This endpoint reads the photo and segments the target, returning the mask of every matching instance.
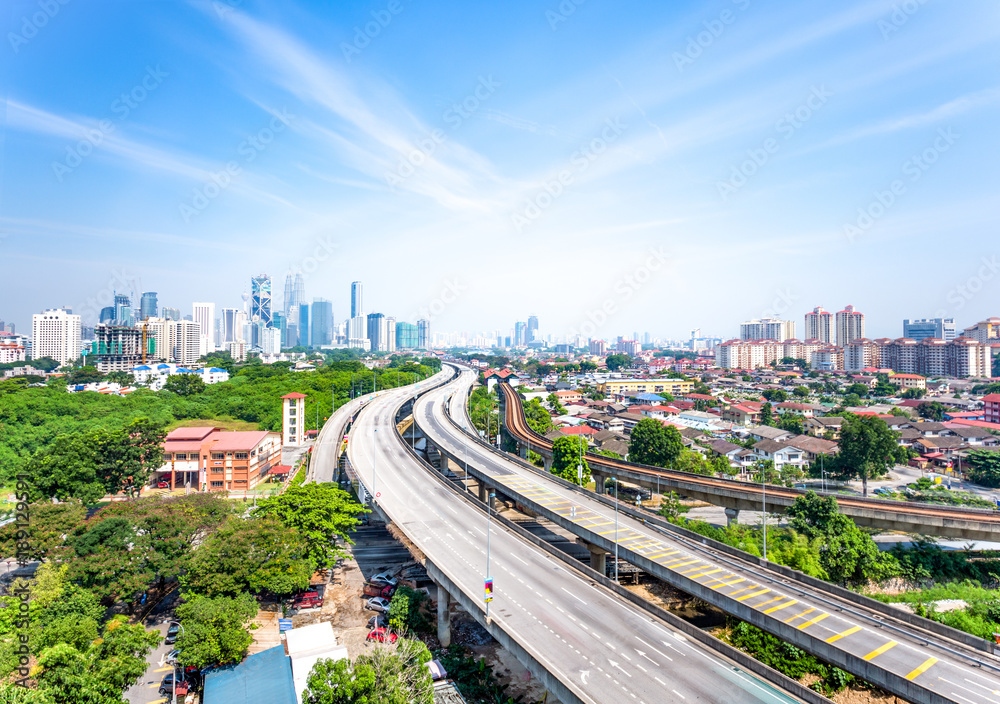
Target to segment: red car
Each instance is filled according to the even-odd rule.
[[[169,481],[161,481],[157,482],[156,487],[162,489],[166,489],[170,488],[170,484]]]
[[[375,628],[368,633],[366,640],[368,641],[383,642],[387,642],[391,644],[394,644],[398,638],[396,633],[388,631],[384,628]]]

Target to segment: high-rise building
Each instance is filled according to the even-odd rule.
[[[536,340],[536,338],[538,327],[538,317],[534,315],[528,316],[527,325],[527,338],[526,342],[530,343]]]
[[[430,349],[431,337],[430,321],[423,319],[419,319],[417,322],[417,348],[426,350]]]
[[[386,351],[387,342],[386,335],[386,320],[384,315],[380,313],[372,313],[367,316],[367,335],[369,342],[371,351]]]
[[[201,345],[204,355],[215,350],[214,340],[215,303],[206,302],[196,302],[192,304],[193,309],[192,318],[200,327]]]
[[[407,322],[397,322],[395,327],[396,329],[396,345],[398,349],[403,350],[416,349],[419,345],[419,341],[418,326]]]
[[[863,314],[856,311],[853,305],[847,305],[844,310],[837,312],[836,317],[836,346],[842,347],[851,342],[865,337],[865,319]]]
[[[251,277],[250,311],[249,315],[251,327],[251,338],[250,342],[252,347],[261,348],[263,343],[263,330],[272,326],[273,321],[272,316],[271,280],[269,274],[260,274]]]
[[[42,313],[32,315],[32,359],[50,357],[62,366],[75,361],[81,354],[81,316],[72,314],[64,309],[48,309]]]
[[[298,309],[298,323],[297,327],[298,333],[298,339],[296,345],[304,347],[310,347],[310,306],[304,302],[293,307]]]
[[[938,338],[947,342],[956,338],[956,327],[954,318],[934,318],[930,319],[903,319],[903,337],[919,341],[928,338]]]
[[[99,324],[95,328],[95,338],[88,356],[88,363],[92,363],[102,373],[129,371],[157,354],[155,348],[156,343],[155,336],[150,336],[148,330],[145,339],[146,345],[144,350],[143,344],[144,338],[143,331],[138,327],[116,323]],[[89,362],[91,354],[95,361]]]
[[[147,360],[157,360],[177,364],[184,367],[193,367],[204,353],[201,326],[198,322],[186,320],[171,320],[163,318],[151,318],[144,322],[148,342],[152,341],[151,345],[147,343]],[[120,331],[114,333],[115,339],[130,340],[130,333]],[[106,331],[105,341],[111,341],[111,331]],[[126,347],[133,342],[129,341],[124,343]],[[131,354],[135,354],[136,350],[132,350]],[[124,360],[122,364],[126,364],[128,360]]]
[[[351,317],[353,318],[362,315],[363,311],[363,289],[362,282],[358,281],[354,281],[351,285]]]
[[[114,299],[115,316],[113,321],[119,324],[129,326],[134,324],[134,310],[132,307],[130,299],[127,295],[121,294],[115,294]]]
[[[818,340],[827,344],[832,344],[834,339],[834,333],[833,314],[824,310],[820,305],[811,312],[805,314],[805,323],[804,340]]]
[[[390,352],[395,352],[397,348],[396,337],[396,321],[394,317],[386,317],[385,322],[385,351]]]
[[[242,339],[242,330],[239,324],[240,311],[236,308],[222,308],[220,312],[221,317],[220,338],[219,343],[224,349],[228,344]]]
[[[99,323],[104,323],[111,322],[115,320],[115,316],[116,310],[114,306],[106,306],[101,309],[99,317]]]
[[[961,337],[971,339],[981,343],[994,343],[1000,340],[1000,318],[992,317],[973,325],[962,331]]]
[[[284,312],[277,311],[273,313],[273,328],[279,332],[279,340],[280,338],[279,348],[285,348],[290,346],[286,344],[287,340],[287,320]]]
[[[527,323],[519,321],[515,322],[514,331],[514,346],[525,346],[527,343]]]
[[[607,345],[605,340],[591,340],[589,343],[589,354],[597,356],[606,356],[607,350]]]
[[[367,350],[370,349],[370,342],[368,338],[368,322],[365,316],[360,315],[351,318],[348,322],[346,334],[347,340],[346,344],[351,348]]]
[[[762,319],[755,319],[742,323],[740,327],[740,340],[773,340],[779,342],[795,338],[795,321],[786,321],[774,318],[764,318]]]
[[[140,307],[140,319],[145,319],[157,316],[158,308],[157,292],[145,292],[141,294]]]
[[[283,294],[283,305],[282,310],[287,320],[288,315],[293,302],[294,278],[291,270],[289,270],[285,278]]]
[[[179,320],[182,318],[179,308],[163,307],[161,313],[162,311],[162,317],[169,320]]]
[[[312,314],[311,344],[313,348],[332,344],[334,332],[334,319],[332,302],[323,298],[314,298],[311,308]]]

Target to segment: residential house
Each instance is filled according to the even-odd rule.
[[[785,430],[768,426],[758,426],[750,430],[750,435],[756,440],[761,441],[765,440],[780,441],[786,440],[795,436],[796,434]]]
[[[828,457],[836,454],[839,448],[835,442],[807,435],[800,435],[785,441],[788,444],[801,450],[805,453],[805,458],[810,462],[815,461],[820,455],[824,455]]]
[[[766,461],[773,461],[775,469],[779,470],[786,465],[792,465],[803,468],[807,463],[804,451],[785,442],[765,439],[754,444],[753,449],[754,453],[759,460]]]
[[[759,407],[755,409],[745,402],[739,404],[735,404],[723,409],[722,416],[723,420],[745,426],[750,426],[759,423],[761,411]]]
[[[834,416],[818,417],[806,418],[804,425],[807,434],[816,437],[822,437],[829,433],[831,434],[831,439],[836,440],[839,438],[841,427],[843,423],[843,418]]]

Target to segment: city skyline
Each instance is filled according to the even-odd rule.
[[[339,291],[360,277],[370,282],[366,307],[413,321],[445,293],[455,293],[433,322],[437,330],[505,329],[530,310],[546,321],[545,333],[563,336],[591,324],[606,303],[616,309],[592,336],[646,328],[677,339],[696,326],[723,338],[743,320],[775,315],[797,321],[818,302],[851,301],[868,314],[870,336],[894,336],[904,318],[955,317],[960,327],[992,315],[999,269],[990,238],[1000,216],[992,206],[998,178],[988,156],[996,151],[997,87],[990,71],[998,56],[997,6],[980,1],[952,7],[918,3],[902,24],[885,2],[774,10],[742,1],[711,6],[581,5],[570,15],[526,2],[469,10],[442,26],[435,7],[405,5],[375,37],[355,38],[381,7],[290,5],[279,15],[248,4],[106,4],[84,12],[70,5],[29,40],[10,49],[4,155],[8,173],[0,220],[0,251],[11,272],[2,282],[3,316],[26,329],[33,312],[57,306],[102,308],[99,294],[140,278],[164,305],[187,307],[193,299],[234,307],[250,273],[267,268],[278,288],[286,270],[303,271],[307,288],[345,310]],[[533,251],[517,267],[531,287],[509,287],[504,267],[483,266],[481,247],[460,246],[471,234],[478,240]],[[898,276],[889,267],[933,252],[935,272],[901,297],[885,295]],[[432,56],[420,51],[429,38],[441,49]],[[735,301],[724,281],[742,287]],[[10,31],[22,31],[16,9]]]

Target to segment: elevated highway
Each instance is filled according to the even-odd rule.
[[[381,510],[426,557],[428,572],[439,584],[439,617],[443,598],[445,616],[449,596],[455,599],[533,671],[562,702],[655,704],[667,700],[694,700],[724,704],[793,704],[799,701],[707,647],[688,638],[558,560],[548,552],[490,518],[483,506],[463,496],[416,458],[396,431],[397,412],[412,394],[412,387],[381,392],[355,416],[347,453],[357,475]],[[322,435],[314,453],[317,476],[327,476],[335,459],[334,433]],[[495,581],[495,597],[487,619],[483,599],[484,578],[489,574]],[[447,372],[417,386],[423,392],[446,380]]]
[[[671,491],[726,508],[731,516],[733,511],[746,510],[760,511],[766,499],[767,512],[782,513],[806,491],[769,485],[764,489],[757,484],[697,475],[649,466],[587,453],[587,462],[596,481],[611,477],[661,493]],[[1000,541],[1000,511],[913,503],[872,498],[836,495],[841,512],[849,516],[860,526],[969,540]],[[552,455],[552,441],[535,432],[528,426],[517,391],[505,383],[501,384],[503,429],[517,443],[523,458],[530,449],[549,459]]]
[[[898,612],[885,605],[718,544],[668,524],[657,525],[654,521],[500,452],[463,432],[446,410],[449,397],[452,414],[468,427],[464,404],[475,375],[466,371],[454,382],[421,396],[414,411],[418,425],[436,446],[461,467],[468,463],[468,472],[477,482],[577,535],[596,553],[618,553],[622,558],[673,585],[912,702],[952,702],[966,704],[1000,704],[1000,662],[993,654],[993,644],[925,619]]]

